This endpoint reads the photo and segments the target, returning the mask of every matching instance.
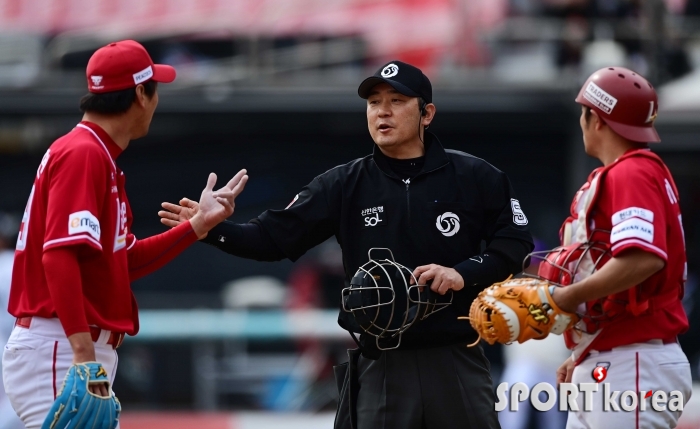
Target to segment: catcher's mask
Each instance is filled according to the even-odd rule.
[[[587,242],[558,247],[547,251],[534,252],[527,256],[534,262],[539,262],[537,275],[525,274],[532,277],[543,278],[564,287],[588,277],[603,266],[612,256],[607,243],[601,242]],[[577,313],[585,325],[579,324],[574,328],[591,334],[617,317],[627,312],[629,308],[630,300],[613,299],[609,296],[585,304],[585,311]],[[630,290],[630,296],[634,301],[634,291]]]
[[[603,265],[612,257],[607,244],[600,242],[577,243],[566,246],[561,246],[551,250],[533,252],[528,255],[525,261],[529,260],[532,265],[538,265],[537,275],[525,273],[526,276],[542,278],[561,286],[566,286],[589,276]]]
[[[371,248],[368,252],[369,261],[359,268],[351,280],[350,285],[342,290],[342,302],[343,310],[352,313],[355,319],[364,332],[376,338],[376,345],[379,350],[390,350],[400,347],[402,334],[416,322],[424,319],[452,303],[452,290],[444,296],[432,292],[429,285],[418,285],[418,280],[410,269],[396,262],[390,248]],[[372,259],[372,252],[386,251],[391,259]],[[409,283],[413,279],[413,286]]]

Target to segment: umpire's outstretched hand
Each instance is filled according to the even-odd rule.
[[[199,203],[185,198],[181,199],[178,205],[167,202],[162,203],[163,210],[158,212],[163,224],[170,227],[174,227],[189,219],[193,229],[200,239],[205,238],[209,230],[233,214],[235,206],[235,199],[243,190],[248,179],[247,172],[244,168],[238,172],[225,186],[215,191],[213,189],[216,182],[216,174],[210,173],[207,184],[201,195]]]

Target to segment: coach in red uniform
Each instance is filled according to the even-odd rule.
[[[18,319],[3,354],[3,376],[6,390],[15,410],[28,428],[40,428],[60,388],[65,374],[73,363],[100,361],[108,372],[110,385],[100,384],[90,390],[102,396],[109,395],[116,368],[116,349],[126,335],[135,335],[139,329],[137,306],[130,286],[131,282],[160,268],[233,212],[233,197],[241,191],[247,179],[243,170],[216,194],[212,192],[217,177],[212,173],[200,199],[201,216],[159,235],[139,240],[131,233],[132,217],[125,190],[125,176],[116,164],[117,158],[133,139],[146,135],[158,101],[157,82],[169,83],[175,79],[175,71],[171,66],[154,64],[145,49],[136,42],[127,40],[110,44],[96,51],[87,65],[87,82],[90,93],[80,100],[84,118],[73,130],[53,143],[47,151],[37,171],[22,221],[17,243],[8,312]]]
[[[573,201],[570,216],[561,229],[562,245],[572,248],[589,247],[577,260],[572,284],[556,290],[553,298],[563,309],[584,314],[576,329],[565,332],[565,338],[573,355],[558,370],[558,382],[588,383],[599,382],[609,383],[609,391],[635,392],[637,405],[628,411],[621,407],[621,395],[611,402],[607,402],[603,386],[593,395],[593,412],[585,411],[579,395],[579,411],[569,412],[567,429],[592,428],[675,428],[683,406],[691,394],[691,374],[688,362],[675,337],[688,329],[688,321],[681,303],[687,271],[682,222],[677,191],[671,174],[661,159],[649,149],[647,142],[660,142],[654,126],[658,107],[656,91],[644,78],[626,68],[612,67],[597,71],[585,83],[576,100],[582,106],[581,125],[586,153],[600,160],[604,165],[594,170]],[[651,405],[663,392],[665,411],[654,410]],[[673,404],[672,391],[682,394]]]

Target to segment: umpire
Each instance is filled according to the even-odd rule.
[[[414,429],[474,428],[498,428],[488,362],[481,347],[465,347],[478,338],[468,323],[456,318],[467,313],[478,291],[521,270],[521,263],[533,246],[526,219],[506,175],[485,161],[465,153],[444,148],[435,135],[425,131],[435,116],[431,82],[417,67],[393,60],[361,83],[357,93],[367,101],[367,124],[375,145],[372,154],[324,172],[300,191],[286,209],[266,211],[246,224],[224,222],[212,230],[204,241],[235,256],[268,261],[285,259],[296,260],[308,250],[334,235],[342,248],[347,282],[366,260],[370,247],[391,248],[397,262],[414,269],[421,285],[431,280],[431,290],[441,294],[454,290],[454,304],[418,323],[404,334],[400,349],[385,351],[371,350],[374,338],[361,335],[362,355],[351,351],[351,373],[357,373],[350,390],[344,387],[335,428],[354,427],[358,429],[391,428]],[[162,222],[172,227],[192,216],[199,209],[195,203],[184,198],[178,206],[165,202]],[[350,313],[340,312],[338,322],[344,329],[357,333],[363,332]]]

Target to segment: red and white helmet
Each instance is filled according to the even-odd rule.
[[[631,70],[621,67],[609,67],[598,70],[587,79],[576,98],[576,102],[589,107],[597,112],[600,118],[612,128],[619,135],[635,142],[659,142],[660,138],[654,127],[654,122],[657,116],[658,106],[658,100],[656,92],[652,85],[644,78]]]
[[[567,286],[581,279],[590,275],[595,271],[600,268],[610,259],[610,253],[607,247],[604,243],[576,243],[566,246],[561,246],[551,250],[534,252],[529,255],[532,264],[539,263],[537,277],[543,278],[561,286]]]

